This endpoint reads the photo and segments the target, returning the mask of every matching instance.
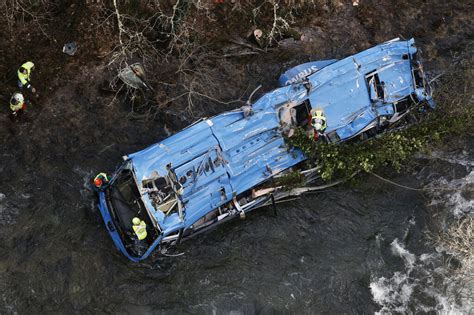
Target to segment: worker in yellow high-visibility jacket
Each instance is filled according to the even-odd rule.
[[[132,225],[133,230],[140,241],[145,239],[147,236],[146,226],[146,222],[137,217],[134,217],[132,221],[133,225],[133,227]]]
[[[19,119],[19,117],[23,112],[26,108],[26,102],[22,93],[17,92],[12,95],[12,96],[10,100],[10,104],[11,114],[10,118],[15,121]]]
[[[32,93],[36,93],[36,89],[30,84],[31,74],[32,70],[34,70],[34,63],[30,61],[28,61],[21,65],[21,66],[18,70],[18,85],[21,89],[26,88],[26,89],[30,89]]]
[[[327,127],[326,118],[323,111],[319,109],[317,110],[312,110],[310,121],[310,123],[313,129],[312,134],[313,139],[316,141],[321,137],[324,137],[324,134]]]
[[[17,116],[20,112],[26,109],[26,102],[22,93],[17,92],[15,93],[14,93],[10,100],[10,107],[13,116]]]

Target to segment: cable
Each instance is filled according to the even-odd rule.
[[[454,188],[438,188],[434,187],[426,188],[415,188],[399,184],[383,177],[372,172],[368,172],[377,178],[381,180],[391,184],[395,186],[409,190],[416,191],[425,191],[434,190],[453,191],[460,191],[460,189]],[[468,189],[466,190],[470,191],[473,189]]]

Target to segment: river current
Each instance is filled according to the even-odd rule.
[[[1,313],[60,312],[96,313],[101,312],[137,313],[203,313],[207,314],[290,313],[408,313],[431,312],[468,313],[473,309],[472,300],[455,298],[458,287],[450,282],[450,266],[446,262],[447,254],[427,241],[426,234],[432,224],[452,220],[473,212],[473,198],[462,191],[472,183],[473,153],[467,143],[455,148],[417,157],[417,165],[411,173],[381,174],[394,182],[413,188],[425,187],[424,192],[399,187],[368,174],[360,176],[355,183],[343,185],[321,192],[306,195],[290,203],[278,205],[276,216],[271,208],[264,208],[248,216],[246,220],[228,223],[211,232],[181,245],[172,257],[154,256],[142,263],[132,263],[119,253],[106,232],[95,204],[95,197],[87,185],[93,171],[74,166],[73,172],[84,185],[77,200],[59,198],[58,205],[70,207],[70,211],[47,212],[41,209],[50,205],[30,202],[32,196],[25,193],[14,199],[6,194],[0,194],[0,216],[3,227],[17,224],[16,219],[26,206],[39,215],[20,219],[25,235],[15,233],[2,241],[0,296]],[[43,229],[34,229],[37,220],[52,222],[46,227],[58,227],[62,232],[61,236]],[[456,189],[452,191],[436,189],[440,187]],[[64,222],[71,226],[60,229]]]
[[[112,171],[122,155],[138,151],[164,138],[168,132],[163,130],[165,118],[158,115],[156,121],[133,118],[127,105],[115,105],[96,87],[104,73],[97,64],[85,66],[77,55],[77,68],[50,93],[45,80],[44,94],[47,101],[33,105],[24,122],[2,128],[0,182],[0,314],[97,314],[108,313],[131,314],[195,313],[206,314],[266,314],[281,313],[304,314],[409,314],[428,313],[469,314],[474,312],[474,274],[465,275],[471,280],[460,287],[457,275],[463,268],[455,257],[430,241],[430,233],[474,213],[473,175],[474,145],[472,138],[448,139],[449,146],[415,158],[415,166],[399,173],[379,169],[376,173],[391,182],[366,174],[358,175],[355,181],[315,193],[307,194],[292,202],[278,205],[276,215],[270,207],[257,210],[245,219],[228,223],[209,233],[184,243],[169,256],[153,255],[142,263],[131,263],[116,249],[106,230],[96,205],[98,200],[90,187],[90,179],[99,171]],[[359,12],[351,5],[340,17],[327,12],[326,20],[315,15],[314,29],[303,29],[306,37],[301,50],[292,40],[286,43],[297,48],[284,58],[296,63],[295,54],[304,55],[300,61],[343,57],[400,35],[414,36],[422,48],[427,68],[437,69],[432,78],[439,77],[452,63],[458,71],[463,51],[470,58],[472,19],[467,2],[428,1],[366,1],[372,4]],[[265,55],[251,63],[237,63],[239,71],[230,75],[218,89],[242,92],[247,86],[254,87],[263,79],[269,82],[282,70],[272,55]],[[448,84],[456,91],[472,80],[467,77]],[[221,112],[226,108],[217,106],[203,109],[205,115]],[[48,53],[52,71],[59,65]],[[12,62],[8,69],[16,69]],[[39,63],[38,72],[44,71]]]

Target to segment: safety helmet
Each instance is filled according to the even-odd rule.
[[[17,92],[12,96],[12,104],[13,102],[16,106],[16,104],[20,104],[24,102],[24,97],[21,93]]]
[[[313,117],[311,121],[311,125],[312,125],[314,129],[319,131],[320,130],[323,128],[323,123],[322,119]]]
[[[262,30],[258,29],[255,29],[253,33],[256,39],[259,40],[263,35],[263,34]]]
[[[102,182],[102,178],[98,177],[94,179],[94,184],[97,188],[98,187],[102,186],[103,180]]]
[[[132,220],[132,223],[135,225],[139,225],[141,221],[138,217],[134,217]]]
[[[313,124],[313,128],[318,131],[322,130],[322,126],[323,127],[321,123],[318,122]]]

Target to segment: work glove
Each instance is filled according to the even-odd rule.
[[[26,108],[26,103],[23,103],[22,107],[21,108],[22,110],[26,110],[27,106]]]
[[[31,91],[34,95],[36,93],[36,89],[33,87],[31,87]]]

